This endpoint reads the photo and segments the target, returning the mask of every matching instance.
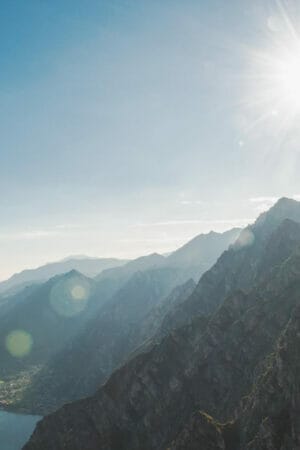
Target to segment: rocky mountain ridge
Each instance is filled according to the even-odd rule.
[[[63,407],[40,422],[25,450],[94,449],[117,450],[164,450],[168,448],[199,448],[241,450],[247,448],[252,450],[263,449],[296,450],[299,446],[299,311],[300,275],[300,225],[294,219],[300,219],[300,204],[283,198],[243,234],[238,242],[222,255],[212,269],[203,276],[191,297],[178,305],[170,319],[177,326],[159,342],[149,350],[136,356],[112,374],[107,382],[94,396]]]

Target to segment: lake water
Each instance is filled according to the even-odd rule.
[[[21,450],[22,448],[28,440],[34,429],[37,422],[41,418],[38,416],[33,416],[21,414],[8,413],[0,410],[0,450]]]

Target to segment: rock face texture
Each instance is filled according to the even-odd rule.
[[[244,231],[239,239],[201,279],[192,295],[182,302],[177,302],[165,318],[170,328],[161,340],[120,367],[92,397],[66,405],[40,422],[25,449],[30,450],[105,450],[157,450],[193,448],[239,450],[296,450],[300,448],[299,398],[300,386],[299,338],[300,334],[300,204],[283,198],[267,213],[262,215],[255,224]]]
[[[216,423],[211,417],[204,413],[199,412],[193,414],[193,416],[185,427],[179,434],[171,445],[167,450],[197,450],[201,449],[212,450],[226,450],[226,445],[224,439],[222,427],[221,425]]]
[[[246,402],[241,413],[242,434],[247,450],[282,449],[300,449],[300,306],[293,311],[290,321],[278,341],[275,351],[265,365],[265,369]]]

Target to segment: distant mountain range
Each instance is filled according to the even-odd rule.
[[[183,289],[183,297],[170,301],[162,321],[155,327],[151,342],[141,346],[116,369],[105,383],[90,397],[65,405],[39,422],[33,435],[23,450],[142,450],[191,450],[199,448],[217,450],[295,450],[300,448],[300,340],[300,202],[283,198],[241,233],[235,243],[228,248],[208,271],[204,273],[190,295]],[[157,315],[150,310],[140,323],[142,327],[149,314]],[[89,360],[96,358],[93,350]],[[101,317],[95,320],[95,328]]]
[[[31,269],[25,270],[0,283],[0,295],[4,293],[7,295],[12,295],[20,291],[27,286],[36,283],[42,283],[57,275],[69,272],[75,270],[88,277],[94,277],[104,270],[110,268],[124,265],[128,260],[121,260],[113,258],[90,258],[81,256],[79,257],[71,257],[60,261],[47,264],[35,269]]]
[[[105,271],[105,276],[116,276],[121,277],[121,271],[113,271],[117,267],[121,267],[126,264],[124,271],[124,279],[127,278],[137,270],[143,269],[143,261],[145,261],[145,267],[150,267],[149,258],[144,256],[131,261],[113,258],[94,258],[81,255],[69,257],[57,262],[49,263],[35,269],[28,269],[14,275],[7,280],[0,282],[0,296],[12,295],[33,284],[42,283],[57,275],[69,272],[75,270],[88,277],[93,278]],[[200,234],[179,249],[164,257],[158,254],[153,254],[152,257],[151,265],[163,265],[181,267],[186,268],[196,279],[213,264],[222,251],[235,240],[241,229],[236,228],[223,233],[217,233],[213,232],[206,234]]]
[[[226,250],[229,246],[235,242],[241,232],[241,228],[235,228],[222,233],[218,233],[213,231],[207,234],[200,234],[172,253],[166,258],[166,264],[169,266],[182,268],[186,271],[187,277],[191,277],[197,282],[202,274],[210,268],[217,260],[224,250]]]
[[[29,285],[13,295],[6,295],[0,302],[0,356],[2,363],[0,367],[0,402],[15,409],[43,413],[51,411],[64,403],[93,393],[102,382],[122,363],[157,332],[161,326],[166,330],[168,326],[163,326],[163,319],[175,306],[181,302],[185,292],[190,294],[196,284],[189,278],[203,272],[230,245],[236,240],[241,230],[236,229],[223,233],[212,233],[201,235],[168,257],[156,254],[148,255],[112,268],[103,269],[99,275],[92,279],[75,270],[55,276],[43,283]],[[7,337],[15,330],[24,330],[33,342],[29,353],[19,358],[9,352],[6,343]],[[86,267],[86,260],[68,260],[55,266],[55,270],[66,270],[66,264],[81,263]],[[209,254],[209,242],[213,251]],[[46,268],[41,268],[44,275]],[[174,288],[184,283],[183,287]]]

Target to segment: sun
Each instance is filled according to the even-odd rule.
[[[298,53],[285,62],[283,69],[282,78],[282,84],[283,92],[286,97],[287,101],[291,104],[296,104],[298,109],[300,106],[300,48]]]
[[[264,107],[269,109],[270,113],[275,110],[281,113],[296,116],[300,111],[300,40],[295,42],[287,37],[280,42],[274,42],[270,49],[254,54],[253,67],[254,74],[253,79],[253,86],[255,90],[253,94],[255,100]]]
[[[281,6],[275,15],[266,20],[266,37],[264,41],[264,45],[259,49],[249,49],[248,56],[247,87],[247,95],[244,103],[252,112],[254,125],[268,123],[272,123],[274,128],[286,130],[299,123],[300,113],[300,24],[295,23],[295,17],[289,15],[286,9]]]
[[[300,43],[299,46],[288,48],[274,60],[274,66],[270,65],[271,77],[271,81],[273,84],[274,96],[278,104],[279,109],[281,107],[285,110],[296,113],[300,112]]]

